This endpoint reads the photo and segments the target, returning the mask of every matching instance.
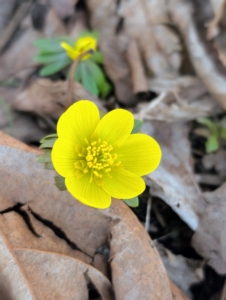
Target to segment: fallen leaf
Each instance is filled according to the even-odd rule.
[[[28,75],[32,72],[37,65],[34,61],[34,57],[37,51],[36,47],[34,46],[34,42],[38,39],[45,37],[52,37],[57,34],[58,35],[64,35],[66,32],[64,25],[56,14],[53,9],[49,9],[46,15],[45,20],[45,25],[42,32],[35,30],[32,26],[30,18],[26,18],[21,25],[21,33],[18,38],[14,40],[10,47],[6,50],[0,58],[0,81],[4,81],[11,77],[14,77],[22,79],[26,79]],[[20,54],[19,59],[18,58],[18,53]]]
[[[183,294],[183,293],[171,280],[170,282],[170,289],[171,287],[172,296],[173,300],[189,300],[189,298]]]
[[[150,135],[156,139],[160,145],[162,152],[162,159],[159,167],[152,173],[146,176],[146,181],[150,188],[150,194],[159,197],[169,205],[191,229],[196,230],[198,226],[199,216],[207,205],[199,187],[196,182],[193,171],[189,142],[187,138],[188,132],[188,125],[183,122],[178,122],[170,123],[162,121],[157,121],[151,120],[149,121],[145,121],[142,128],[142,131]]]
[[[210,0],[214,13],[214,17],[208,24],[207,38],[210,39],[211,39],[217,36],[219,32],[220,31],[218,26],[225,16],[225,7],[226,1],[224,0]]]
[[[2,31],[7,24],[13,12],[14,6],[15,8],[16,0],[7,0],[9,1],[0,0],[0,8],[1,6],[0,15],[0,32]]]
[[[205,85],[207,89],[216,99],[221,105],[225,110],[226,106],[226,80],[225,73],[215,58],[208,49],[207,45],[202,41],[201,34],[198,29],[194,20],[194,8],[191,2],[180,0],[170,0],[168,3],[169,12],[172,22],[177,28],[180,32],[182,36],[191,61],[194,68],[197,74],[202,81]]]
[[[166,249],[163,245],[155,241],[155,244],[157,248],[161,258],[167,271],[167,273],[170,279],[176,286],[179,291],[179,289],[186,295],[185,298],[186,300],[188,296],[192,300],[192,295],[189,289],[190,289],[191,285],[196,283],[200,283],[204,278],[204,274],[202,265],[202,261],[189,259],[181,255],[177,255],[173,254],[170,250]],[[171,285],[171,291],[172,289],[172,284]],[[176,290],[174,286],[173,289]]]
[[[104,3],[100,1],[86,1],[91,15],[92,26],[100,32],[100,48],[104,55],[105,61],[104,61],[106,72],[115,85],[116,94],[120,102],[129,105],[134,104],[136,101],[130,90],[132,85],[134,93],[147,90],[145,81],[146,69],[155,77],[175,77],[178,73],[181,61],[180,51],[181,47],[178,35],[165,25],[161,25],[163,20],[168,20],[165,8],[162,0],[159,5],[149,5],[149,1],[138,1],[134,0],[129,2],[124,1],[119,3],[115,10],[115,4],[110,1]],[[132,83],[130,76],[131,69],[132,71]],[[145,65],[141,63],[143,57]],[[154,7],[156,14],[152,12]],[[99,11],[95,10],[98,5]],[[139,75],[142,74],[142,81]],[[133,46],[137,44],[137,49]],[[139,77],[139,81],[135,80]],[[152,16],[154,21],[152,22]]]
[[[150,119],[166,121],[170,122],[195,120],[202,116],[208,116],[222,112],[222,108],[208,92],[202,82],[197,77],[181,77],[172,80],[168,79],[155,79],[147,81],[150,90],[160,94],[159,96],[149,103],[138,104],[139,115],[140,117],[145,116],[146,119]]]
[[[196,251],[206,259],[208,264],[215,269],[218,273],[222,274],[226,274],[226,241],[225,237],[226,223],[226,211],[225,194],[226,184],[223,184],[222,186],[213,192],[204,193],[205,198],[208,204],[209,205],[205,208],[200,216],[199,226],[193,236],[192,240],[192,244]]]
[[[20,90],[19,88],[13,88],[0,86],[0,129],[6,133],[28,144],[34,143],[38,143],[42,137],[50,133],[48,128],[40,128],[35,117],[27,113],[15,111],[12,107],[12,105]]]
[[[65,19],[65,18],[73,16],[73,15],[75,11],[75,5],[77,4],[78,0],[50,0],[51,5],[55,10],[57,14],[61,19]]]
[[[56,119],[65,111],[67,103],[67,99],[68,81],[51,81],[49,78],[43,79],[37,79],[32,82],[30,86],[21,91],[13,103],[13,107],[17,110],[21,111],[25,111],[34,114],[40,114],[50,116]],[[105,112],[106,110],[103,105],[101,101],[96,97],[91,94],[78,82],[74,82],[73,102],[83,99],[88,99],[93,101],[98,107],[101,111]]]
[[[41,164],[36,163],[36,156],[34,152],[22,150],[16,140],[2,134],[0,137],[0,175],[1,181],[0,210],[2,211],[14,206],[18,203],[28,206],[34,216],[46,226],[60,229],[70,242],[95,261],[95,256],[101,254],[106,266],[110,269],[116,299],[147,299],[147,295],[152,300],[172,299],[168,280],[164,268],[156,250],[150,246],[151,240],[141,224],[126,205],[121,201],[114,199],[111,208],[104,210],[99,210],[88,207],[75,200],[67,191],[61,193],[54,185],[55,171],[46,171]],[[105,276],[96,269],[75,258],[62,254],[40,250],[21,248],[13,250],[5,238],[2,242],[2,253],[6,253],[4,258],[1,254],[2,264],[11,261],[10,267],[3,274],[8,278],[16,271],[17,277],[11,284],[17,292],[19,284],[24,287],[20,291],[34,294],[39,299],[45,299],[45,293],[55,295],[54,299],[58,299],[57,293],[65,292],[75,294],[78,285],[77,291],[87,291],[87,285],[83,274],[87,272],[88,277],[99,292],[109,290],[109,282]],[[79,278],[71,274],[82,274]],[[12,146],[6,146],[7,141]],[[54,276],[61,279],[54,280]],[[5,139],[2,146],[1,140]],[[27,299],[23,295],[22,299]]]

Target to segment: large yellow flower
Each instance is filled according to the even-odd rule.
[[[91,37],[81,37],[83,38],[79,38],[73,47],[67,43],[65,42],[63,42],[61,43],[61,47],[64,48],[68,55],[72,60],[76,60],[80,54],[81,54],[91,49],[91,50],[96,51],[97,47],[97,43],[95,39]],[[88,54],[84,56],[83,55],[82,60],[84,60],[90,57],[91,55],[92,54]]]
[[[71,106],[66,112],[61,115],[57,125],[57,130],[58,138],[53,146],[52,155],[52,160],[54,167],[59,174],[65,178],[65,183],[68,190],[73,196],[83,203],[90,206],[103,209],[109,207],[111,203],[111,197],[122,199],[130,199],[142,193],[145,188],[145,182],[140,176],[146,175],[154,170],[159,164],[161,157],[161,151],[157,142],[149,136],[144,134],[131,134],[134,124],[134,117],[129,111],[122,109],[116,109],[108,113],[100,120],[99,110],[95,104],[87,100],[81,100]]]

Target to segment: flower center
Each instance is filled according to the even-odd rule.
[[[83,147],[79,145],[76,145],[75,149],[80,159],[79,159],[74,163],[75,169],[75,174],[77,178],[83,177],[86,173],[90,172],[90,182],[93,182],[93,179],[98,185],[102,185],[104,176],[107,176],[112,179],[111,172],[114,167],[118,167],[122,162],[118,159],[120,155],[114,153],[114,147],[106,141],[102,141],[100,138],[96,140],[89,143],[87,139],[85,141],[88,147]]]

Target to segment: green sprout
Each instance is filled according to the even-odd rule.
[[[75,60],[82,54],[90,50],[93,52],[83,56],[77,66],[75,74],[75,81],[79,82],[91,93],[96,96],[99,96],[104,99],[108,96],[111,90],[111,86],[107,80],[103,71],[102,65],[103,63],[103,56],[101,52],[97,50],[98,36],[98,32],[91,32],[85,31],[80,33],[79,37],[75,40],[69,37],[59,37],[52,39],[41,39],[36,41],[35,44],[39,51],[38,55],[33,59],[37,62],[45,66],[40,69],[40,76],[49,76],[57,73],[63,70],[68,70],[68,74],[73,61]]]
[[[205,145],[207,154],[218,150],[220,146],[220,142],[222,139],[226,140],[226,118],[223,118],[219,121],[212,121],[212,120],[208,118],[202,117],[197,120],[199,124],[201,124],[205,126],[205,128],[200,128],[196,131],[201,135],[203,136],[207,139]]]

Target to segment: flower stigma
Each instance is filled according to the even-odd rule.
[[[113,168],[120,166],[121,162],[118,157],[123,156],[115,153],[114,152],[114,147],[106,141],[102,141],[100,138],[96,138],[96,140],[94,140],[89,143],[87,139],[84,140],[87,146],[88,147],[83,147],[79,145],[76,145],[75,150],[79,158],[74,164],[75,170],[75,176],[78,178],[83,177],[86,173],[90,172],[90,184],[94,180],[97,185],[102,186],[103,184],[103,179],[106,175],[107,177],[112,178],[111,172]]]

